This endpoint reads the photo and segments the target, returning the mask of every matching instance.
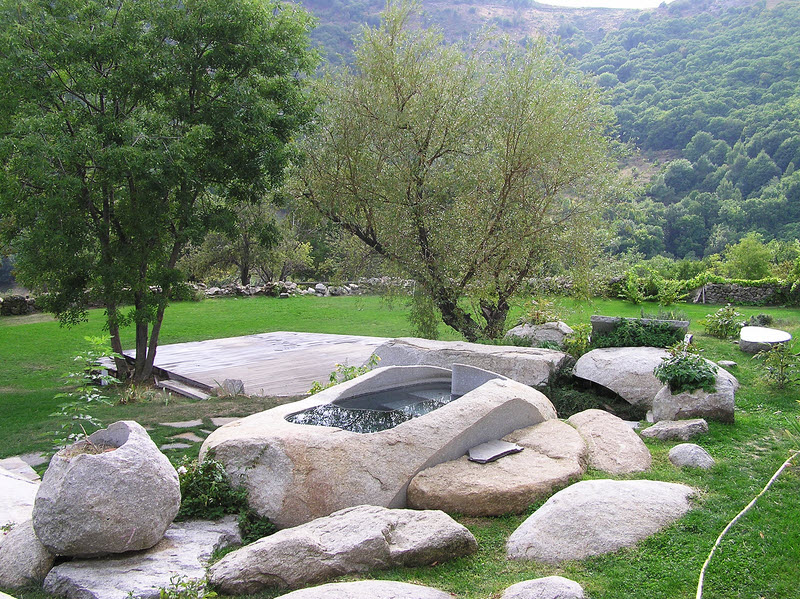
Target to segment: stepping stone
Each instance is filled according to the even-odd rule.
[[[155,385],[159,388],[164,389],[191,399],[204,401],[209,399],[210,395],[204,391],[198,388],[181,382],[176,380],[163,380],[165,381],[160,381]]]
[[[170,437],[170,439],[179,439],[187,441],[194,443],[202,442],[204,439],[192,432],[186,432]]]
[[[750,354],[754,354],[760,351],[769,350],[773,345],[790,341],[793,337],[789,333],[781,330],[765,327],[745,326],[740,331],[740,339],[739,346],[742,351]]]
[[[214,551],[241,542],[235,517],[227,517],[216,522],[204,521],[192,521],[172,524],[161,541],[151,549],[108,558],[75,560],[63,563],[52,569],[44,580],[44,590],[51,594],[84,599],[127,599],[130,591],[135,598],[159,598],[159,588],[169,588],[172,576],[180,576],[189,581],[199,581],[205,577],[207,562]]]
[[[500,599],[584,599],[585,595],[582,586],[576,582],[560,576],[549,576],[547,577],[524,581],[513,585],[507,588]]]
[[[241,419],[240,417],[213,417],[209,420],[216,426],[219,427],[224,425]]]
[[[178,449],[187,449],[193,446],[185,443],[169,443],[163,445],[158,448],[163,451]]]
[[[686,420],[674,421],[663,420],[643,430],[641,433],[642,437],[653,438],[666,441],[673,440],[687,441],[693,437],[708,432],[708,424],[703,418]]]
[[[454,599],[451,594],[433,588],[407,583],[377,580],[360,581],[341,583],[332,583],[299,590],[278,597],[275,599]]]
[[[19,476],[32,481],[39,481],[42,479],[35,470],[26,462],[20,457],[16,456],[0,460],[0,467]]]
[[[695,493],[693,488],[680,484],[643,480],[620,481],[614,480],[591,480],[576,483],[554,495],[525,521],[510,537],[506,545],[508,558],[515,560],[531,560],[551,564],[614,552],[622,548],[632,546],[676,521],[691,509],[690,497]]]
[[[159,423],[160,426],[165,426],[175,428],[192,428],[200,426],[203,424],[203,421],[198,419],[198,420],[185,421],[175,422],[169,422]]]
[[[51,457],[47,454],[39,452],[32,452],[34,453],[22,454],[19,457],[29,465],[34,468],[37,466],[48,463]]]
[[[32,514],[34,501],[40,485],[38,480],[34,481],[4,469],[0,467],[0,526],[10,523],[20,523],[30,519]]]
[[[451,513],[459,513],[472,516],[490,516],[522,512],[533,502],[552,493],[553,489],[581,476],[586,471],[587,455],[586,443],[574,428],[558,420],[549,420],[540,424],[516,431],[504,437],[505,442],[521,445],[525,450],[486,464],[475,463],[464,456],[456,460],[440,464],[422,471],[414,477],[408,487],[407,498],[409,507],[421,509],[438,509]]]

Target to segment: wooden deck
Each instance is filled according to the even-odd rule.
[[[375,337],[289,332],[276,332],[212,340],[158,346],[154,365],[171,379],[181,381],[205,390],[216,388],[226,379],[238,379],[244,381],[245,393],[252,395],[277,396],[295,396],[307,393],[314,381],[326,382],[338,363],[361,366],[378,346],[388,339]],[[135,351],[125,351],[126,356],[135,356]]]

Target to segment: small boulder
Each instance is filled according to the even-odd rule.
[[[573,370],[574,376],[600,385],[614,392],[632,405],[646,409],[652,406],[653,399],[663,385],[653,374],[655,367],[661,364],[663,358],[668,357],[668,352],[664,349],[649,347],[620,347],[596,349],[588,352],[579,358]]]
[[[576,483],[557,493],[527,519],[510,537],[506,545],[508,558],[516,560],[533,560],[551,564],[613,552],[624,547],[630,547],[674,522],[692,508],[689,499],[694,490],[686,485],[644,480],[619,481],[613,480],[591,480]]]
[[[399,566],[414,566],[446,561],[475,552],[478,545],[470,532],[441,511],[418,511],[364,505],[346,509],[293,528],[285,529],[228,554],[209,568],[209,582],[224,594],[253,594],[267,588],[294,588],[325,581],[345,574]]]
[[[703,418],[696,419],[673,421],[662,420],[647,428],[641,431],[641,436],[649,438],[654,438],[665,441],[676,440],[687,441],[691,438],[708,432],[708,424]]]
[[[559,321],[557,322],[549,322],[537,325],[527,324],[519,325],[511,329],[506,333],[505,337],[510,338],[515,337],[529,340],[531,345],[535,347],[543,343],[552,343],[562,347],[565,339],[568,335],[574,333],[573,329],[563,322]]]
[[[57,453],[52,459],[39,488],[33,511],[33,526],[41,542],[54,554],[86,557],[146,549],[158,543],[177,513],[180,503],[180,490],[177,473],[169,461],[158,449],[142,426],[132,421],[120,421]]]
[[[582,586],[576,582],[560,576],[551,576],[547,577],[524,581],[513,585],[507,588],[500,599],[584,599],[585,595]]]
[[[9,588],[19,588],[29,585],[41,583],[54,564],[55,556],[43,546],[34,533],[32,523],[30,519],[13,525],[10,530],[0,533],[0,587]]]
[[[449,513],[457,513],[473,516],[491,516],[522,512],[533,502],[552,493],[554,488],[561,487],[585,473],[587,461],[587,445],[577,431],[566,423],[554,419],[507,434],[502,440],[520,445],[525,450],[482,465],[472,461],[465,456],[453,461],[442,463],[422,471],[413,478],[408,489],[408,507],[419,509],[439,509]]]
[[[652,458],[649,451],[641,439],[627,422],[603,410],[590,409],[571,416],[566,422],[577,429],[588,445],[589,466],[612,475],[626,474],[650,470]]]
[[[366,580],[353,582],[334,583],[298,590],[280,596],[275,599],[454,599],[451,594],[433,588],[407,583],[378,580]]]
[[[717,368],[716,389],[713,393],[700,389],[690,392],[685,392],[673,395],[668,385],[663,386],[654,398],[652,408],[653,418],[655,422],[666,420],[672,421],[697,418],[734,423],[735,395],[739,383],[735,377],[722,368]]]
[[[715,461],[711,455],[703,448],[695,444],[688,443],[684,443],[676,446],[671,449],[668,456],[671,463],[677,467],[690,467],[704,469],[710,469],[715,465]]]
[[[768,350],[774,345],[791,341],[792,337],[790,333],[777,329],[767,327],[753,326],[743,326],[740,331],[739,348],[744,352],[751,354],[755,354],[759,352]]]

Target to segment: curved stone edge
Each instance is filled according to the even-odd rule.
[[[409,583],[377,580],[360,581],[339,583],[332,583],[295,591],[280,596],[275,599],[453,599],[453,595],[433,588]]]

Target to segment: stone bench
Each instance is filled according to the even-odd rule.
[[[793,337],[790,333],[780,330],[766,327],[748,326],[741,328],[739,345],[740,349],[746,353],[753,354],[769,349],[774,345],[790,341]]]

